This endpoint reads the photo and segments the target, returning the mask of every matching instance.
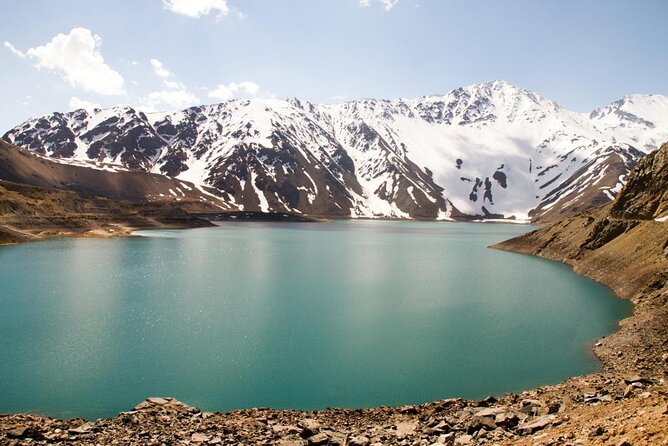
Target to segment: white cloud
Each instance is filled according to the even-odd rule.
[[[88,92],[92,92],[104,95],[121,95],[125,94],[123,77],[105,63],[99,49],[102,43],[101,38],[85,28],[73,28],[68,35],[58,34],[49,43],[27,50],[25,54],[16,49],[11,43],[5,42],[4,46],[18,56],[36,60],[35,67],[39,69],[45,68],[56,72],[73,87],[80,88]]]
[[[159,77],[166,78],[172,77],[173,75],[170,71],[165,68],[161,61],[160,61],[156,59],[150,59],[150,62],[155,72]]]
[[[13,45],[10,42],[6,41],[3,44],[5,48],[9,49],[12,53],[18,57],[22,58],[26,58],[26,54],[19,50]]]
[[[214,89],[208,92],[208,96],[220,100],[228,100],[239,95],[253,97],[257,95],[260,89],[259,85],[251,81],[243,81],[238,83],[220,84]]]
[[[194,18],[199,18],[209,14],[212,12],[217,12],[217,18],[221,18],[228,14],[229,10],[226,0],[163,0],[163,7],[168,10],[173,12],[179,14]]]
[[[394,7],[399,1],[400,0],[377,0],[378,2],[382,4],[385,10],[388,11]],[[371,0],[360,0],[358,4],[362,7],[366,7],[370,6],[371,2]]]
[[[178,82],[165,79],[163,81],[164,86],[170,89],[182,89],[186,88],[182,84]]]
[[[179,109],[189,106],[199,104],[200,102],[199,98],[185,89],[178,89],[176,90],[163,90],[151,92],[143,102],[145,107],[142,107],[148,111],[162,110],[166,108]]]
[[[199,104],[200,100],[196,95],[189,91],[183,83],[177,81],[176,76],[170,70],[166,68],[162,62],[157,59],[150,59],[150,63],[156,75],[162,79],[164,89],[150,92],[145,98],[141,98],[139,108],[149,112],[167,109],[178,109],[193,105]]]
[[[92,110],[96,108],[103,108],[100,104],[85,100],[78,98],[80,97],[72,96],[69,102],[70,109],[74,110],[83,109],[88,110]]]

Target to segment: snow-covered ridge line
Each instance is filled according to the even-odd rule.
[[[537,94],[500,80],[451,90],[448,94],[405,100],[366,99],[330,105],[318,105],[296,99],[234,100],[177,111],[148,114],[125,106],[102,110],[55,113],[26,121],[8,132],[4,139],[63,162],[100,162],[167,175],[219,190],[227,201],[242,209],[301,213],[313,215],[441,219],[474,216],[492,219],[511,217],[538,220],[613,200],[633,163],[668,139],[668,97],[656,95],[631,95],[588,113],[572,112]]]

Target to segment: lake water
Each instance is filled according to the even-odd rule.
[[[276,223],[227,223],[217,228],[144,232],[148,237],[125,239],[64,239],[0,248],[0,413],[30,411],[61,417],[109,417],[150,396],[172,396],[208,411],[263,406],[286,408],[362,407],[416,403],[456,396],[472,399],[557,382],[569,376],[595,370],[599,364],[589,349],[593,339],[614,331],[618,320],[630,312],[630,303],[615,298],[607,288],[579,276],[560,263],[485,248],[490,244],[530,230],[520,225],[370,221],[341,221],[318,224]]]

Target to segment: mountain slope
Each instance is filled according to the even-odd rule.
[[[157,173],[217,189],[226,203],[241,210],[290,212],[324,216],[420,218],[431,219],[512,217],[546,221],[611,201],[619,191],[630,168],[645,153],[656,149],[658,140],[668,139],[668,97],[631,95],[588,114],[571,112],[536,94],[501,81],[496,81],[454,90],[446,94],[409,100],[361,100],[332,105],[318,105],[296,100],[235,100],[173,112],[147,114],[128,107],[52,114],[26,121],[3,135],[6,140],[65,162],[94,160],[123,166],[129,169]]]
[[[124,200],[136,203],[169,203],[177,205],[181,208],[202,212],[229,210],[230,206],[213,194],[190,183],[160,175],[126,170],[118,166],[89,162],[79,162],[75,164],[67,164],[50,158],[42,157],[0,140],[0,180],[42,188],[71,190],[87,197],[103,197],[114,200]]]
[[[79,235],[101,237],[129,235],[132,230],[140,228],[178,228],[211,226],[209,222],[192,215],[188,211],[215,213],[221,211],[223,203],[214,195],[199,190],[192,184],[158,175],[140,172],[131,172],[107,165],[84,163],[73,165],[58,163],[7,143],[0,141],[0,245],[18,243],[53,236]]]

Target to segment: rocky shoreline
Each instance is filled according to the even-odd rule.
[[[617,445],[666,444],[668,437],[665,426],[668,415],[668,388],[659,377],[630,376],[622,379],[615,374],[602,373],[569,379],[561,384],[496,398],[489,397],[477,402],[449,399],[416,406],[386,407],[356,410],[336,409],[308,412],[260,408],[234,411],[226,414],[205,412],[170,398],[150,398],[114,418],[90,422],[80,419],[65,421],[30,414],[0,415],[0,437],[6,445],[25,445],[29,444],[126,445],[135,444],[158,445],[277,444],[286,446],[307,445],[457,445],[518,444],[547,445],[612,444]]]
[[[99,445],[115,444],[179,445],[253,444],[308,445],[470,445],[503,444],[550,445],[611,444],[615,445],[668,444],[668,353],[666,331],[668,316],[665,310],[668,297],[665,286],[657,290],[646,285],[642,291],[631,296],[636,305],[633,315],[621,322],[619,331],[597,342],[594,350],[604,363],[601,372],[569,379],[561,384],[474,401],[450,399],[419,405],[362,409],[331,409],[310,412],[261,408],[233,411],[226,414],[205,412],[170,398],[150,398],[114,418],[89,421],[83,419],[61,420],[30,414],[0,415],[0,443],[10,445],[51,444]]]

